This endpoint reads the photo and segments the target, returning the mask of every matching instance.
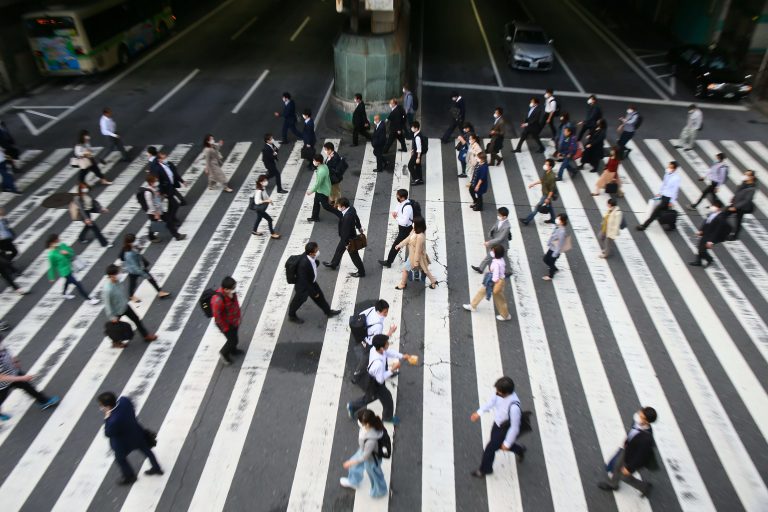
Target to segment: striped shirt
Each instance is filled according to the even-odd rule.
[[[4,347],[0,349],[0,375],[6,376],[4,375],[16,376],[19,372],[14,363],[12,354]],[[7,388],[11,383],[10,381],[0,380],[0,390]]]

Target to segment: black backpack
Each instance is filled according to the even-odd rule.
[[[286,278],[288,284],[296,284],[298,267],[301,258],[305,256],[305,254],[300,254],[291,256],[287,259],[285,264]]]
[[[643,122],[643,118],[638,112],[637,117],[637,122],[636,120],[635,128],[636,130],[640,128]]]
[[[532,411],[522,411],[520,404],[517,400],[511,404],[518,406],[517,407],[521,410],[521,418],[519,430],[518,437],[524,434],[532,431],[532,425],[531,421]],[[510,421],[511,419],[511,412],[510,414]]]
[[[390,459],[392,451],[392,446],[391,439],[385,426],[384,428],[382,437],[377,441],[377,448],[376,457],[380,459]]]
[[[223,298],[223,296],[221,293],[209,288],[203,291],[199,300],[199,304],[205,316],[209,318],[213,318],[213,313],[211,303],[211,301],[214,295],[217,295]]]
[[[368,335],[368,327],[366,319],[371,310],[375,308],[371,307],[355,315],[350,316],[349,321],[349,326],[353,337],[356,342],[362,342]]]
[[[424,137],[422,134],[418,134],[421,141],[421,150],[422,148],[421,154],[423,155],[427,153],[428,151],[428,138]]]
[[[413,212],[413,218],[420,217],[422,217],[422,210],[420,204],[416,201],[412,199],[408,199],[408,204],[410,204],[412,208]]]
[[[340,156],[339,161],[335,168],[330,170],[330,180],[332,184],[336,184],[340,183],[343,179],[344,174],[350,165],[347,162],[344,158]]]
[[[149,208],[145,196],[145,192],[150,190],[144,187],[140,187],[136,194],[136,198],[140,205],[141,209],[145,212],[147,212]]]
[[[563,112],[564,111],[563,106],[561,103],[560,99],[553,96],[552,97],[556,104],[554,115],[559,117],[562,111]]]
[[[411,93],[412,99],[412,108],[414,112],[418,110],[419,106],[418,98],[415,93]]]

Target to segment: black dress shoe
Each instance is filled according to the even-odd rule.
[[[133,478],[123,478],[119,480],[118,480],[117,484],[123,486],[131,485],[137,481],[136,477],[131,477]]]
[[[645,226],[641,225],[637,225],[636,228],[636,230],[640,231],[644,231],[646,228]]]
[[[179,204],[181,205],[179,206],[186,206],[188,204],[186,200],[182,200]]]
[[[290,316],[289,314],[288,319],[288,320],[294,323],[299,324],[303,324],[304,322],[304,320],[297,316]]]
[[[553,224],[556,222],[550,219],[547,220],[546,220],[543,222],[549,224]]]
[[[335,310],[331,309],[327,314],[328,318],[338,316],[341,312],[341,310]]]
[[[545,151],[545,149],[544,148],[540,148],[535,152],[540,153],[544,153]]]
[[[358,278],[362,278],[365,277],[365,273],[356,272],[348,274],[352,277]]]
[[[329,262],[323,262],[323,264],[324,266],[333,270],[335,270],[338,268]]]
[[[159,468],[149,468],[151,469],[145,471],[144,474],[147,475],[162,475],[165,473]]]
[[[319,221],[319,218],[316,218],[311,217],[307,218],[307,221],[310,222],[315,222]]]
[[[288,193],[288,191],[283,189],[278,189],[277,193],[282,194]]]
[[[478,469],[472,472],[471,471],[471,476],[482,479],[486,477],[485,473],[484,473]]]
[[[700,267],[704,265],[701,262],[697,261],[693,261],[689,262],[690,267],[691,266],[695,266]]]
[[[528,222],[527,218],[519,218],[519,220],[522,224],[527,225],[529,224],[529,220]]]
[[[391,268],[391,264],[386,260],[378,260],[378,263],[382,266],[387,268]]]
[[[244,354],[244,352],[243,350],[238,348],[234,348],[229,352],[233,355],[240,355]]]
[[[517,148],[512,150],[512,153],[520,153],[522,152],[521,149],[517,149]]]
[[[603,490],[612,492],[617,490],[617,488],[610,485],[608,482],[602,481],[597,484],[597,487]]]
[[[372,171],[378,173],[383,171],[383,169],[375,169]]]
[[[482,274],[483,272],[484,271],[477,266],[472,265],[471,268],[478,273]]]

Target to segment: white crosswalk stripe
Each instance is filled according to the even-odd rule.
[[[202,156],[189,144],[175,145],[169,159],[182,163],[190,206],[181,231],[190,237],[158,248],[151,271],[160,286],[179,283],[171,298],[161,303],[149,282],[142,282],[136,293],[143,302],[130,305],[140,318],[165,306],[155,343],[115,351],[99,329],[102,306],[62,307],[59,285],[42,283],[48,259],[39,241],[69,218],[66,211],[39,208],[50,193],[72,190],[67,148],[24,154],[23,195],[8,214],[25,267],[17,283],[33,289],[33,296],[0,293],[0,315],[16,325],[3,342],[36,375],[35,386],[64,398],[57,408],[32,414],[34,400],[17,389],[1,405],[11,419],[0,423],[0,500],[7,511],[37,508],[66,512],[109,507],[126,511],[167,509],[230,510],[263,493],[263,508],[303,511],[339,508],[359,511],[412,509],[450,511],[464,509],[470,494],[474,509],[491,511],[615,509],[619,512],[648,512],[653,509],[762,511],[768,499],[763,456],[768,445],[768,394],[761,378],[768,370],[768,195],[757,191],[755,215],[746,215],[740,239],[712,249],[718,263],[714,268],[690,269],[686,259],[695,257],[698,216],[681,208],[676,233],[664,233],[654,224],[641,235],[622,230],[610,260],[597,259],[605,194],[585,203],[598,177],[587,172],[558,184],[560,199],[554,207],[569,214],[574,249],[557,260],[560,271],[550,285],[537,281],[545,266],[538,262],[552,228],[538,218],[526,229],[514,217],[538,202],[540,189],[519,189],[538,177],[542,157],[525,151],[491,168],[486,213],[467,209],[466,180],[456,179],[455,151],[443,151],[439,140],[431,138],[425,164],[426,186],[410,189],[423,197],[431,270],[440,285],[433,291],[411,281],[406,292],[395,290],[406,252],[378,277],[377,251],[361,251],[368,275],[359,281],[347,275],[355,268],[344,255],[328,301],[341,315],[300,329],[322,346],[302,402],[286,403],[266,391],[277,367],[273,355],[287,340],[283,327],[292,290],[283,273],[284,262],[310,239],[337,240],[335,222],[307,223],[314,197],[302,195],[307,178],[301,171],[300,144],[286,148],[282,176],[289,195],[274,195],[270,211],[284,240],[251,236],[249,204],[257,174],[265,170],[252,142],[236,142],[222,167],[228,178],[244,180],[232,196],[204,188]],[[359,301],[385,298],[391,307],[384,326],[397,325],[391,349],[420,352],[421,362],[387,384],[398,408],[419,396],[420,422],[404,416],[400,426],[387,425],[395,451],[382,465],[387,482],[412,477],[384,498],[370,498],[367,478],[355,492],[338,487],[341,464],[357,444],[357,425],[347,419],[344,404],[361,391],[343,381],[348,374],[349,319]],[[681,197],[696,201],[701,189],[691,177],[704,175],[715,152],[724,151],[732,164],[728,181],[717,195],[728,203],[745,168],[764,174],[768,168],[768,148],[759,141],[699,140],[695,151],[673,151],[674,142],[639,138],[621,168],[625,197],[619,201],[631,228],[646,217],[646,190],[657,191],[664,162],[675,159],[683,163]],[[94,420],[94,395],[117,382],[114,390],[132,398],[138,415],[156,418],[159,444],[155,450],[165,475],[141,478],[126,493],[104,498],[99,491],[114,466],[107,439]],[[488,397],[513,356],[526,370],[530,381],[519,387],[523,408],[534,412],[525,462],[517,464],[512,453],[498,452],[493,474],[467,488],[467,451],[478,461],[494,420],[486,414],[470,439],[457,419],[469,422],[469,413]],[[395,190],[410,187],[400,168],[409,155],[397,153],[396,173],[375,173],[371,145],[364,150],[340,149],[347,159],[356,159],[343,183],[371,242],[382,239],[385,258],[398,229],[388,212],[396,208]],[[626,485],[611,497],[594,486],[604,473],[600,463],[610,458],[624,438],[631,411],[645,405],[656,407],[660,419],[652,425],[663,471],[639,473],[661,491],[647,499]],[[513,321],[497,322],[492,300],[470,314],[460,308],[481,286],[482,276],[470,269],[488,252],[482,244],[500,205],[510,208],[512,275],[506,293]],[[236,277],[243,313],[254,320],[239,336],[246,355],[216,378],[222,334],[195,306],[204,287],[225,275]],[[147,164],[143,155],[125,166],[112,155],[103,170],[115,174],[114,184],[99,190],[98,201],[114,213],[99,223],[105,236],[117,245],[131,225],[141,234],[149,229],[133,194]],[[252,426],[274,407],[291,407],[296,450],[258,461],[247,448],[252,436],[283,434],[279,417],[262,432]],[[94,295],[101,294],[105,250],[96,242],[79,248]],[[236,484],[245,475],[280,466],[291,475],[269,491],[257,477],[249,490]],[[182,364],[174,358],[183,333],[190,333],[191,361]],[[74,221],[60,232],[64,243],[74,243],[83,224]],[[209,394],[226,385],[225,403],[211,409]],[[246,295],[267,292],[263,308],[248,307]],[[156,389],[162,378],[177,383],[164,393]],[[463,351],[475,359],[467,366],[455,356]],[[549,324],[550,313],[562,319],[563,328]],[[19,196],[1,194],[0,205]],[[310,303],[305,314],[322,316]],[[411,307],[422,295],[424,309]],[[554,346],[569,350],[555,358]],[[334,248],[323,243],[328,260]],[[564,391],[564,381],[580,385]],[[541,476],[532,483],[530,470]]]

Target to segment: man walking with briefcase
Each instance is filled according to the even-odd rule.
[[[354,207],[351,207],[348,198],[342,197],[336,201],[336,206],[340,213],[338,229],[340,239],[333,257],[330,262],[323,262],[323,265],[334,270],[338,268],[345,249],[349,254],[351,259],[358,271],[351,274],[352,277],[361,278],[365,276],[365,268],[357,250],[364,248],[367,243],[361,223]],[[356,228],[360,233],[359,237],[356,234]]]
[[[107,334],[113,339],[113,348],[125,348],[125,342],[131,337],[120,339],[124,336],[118,336],[121,326],[119,326],[121,317],[125,315],[134,323],[146,342],[156,341],[157,335],[149,332],[136,314],[128,304],[129,299],[126,291],[118,279],[119,269],[116,265],[112,264],[106,268],[106,274],[108,279],[103,288],[105,312],[109,320],[114,326],[107,326]],[[114,332],[115,337],[111,336]]]

